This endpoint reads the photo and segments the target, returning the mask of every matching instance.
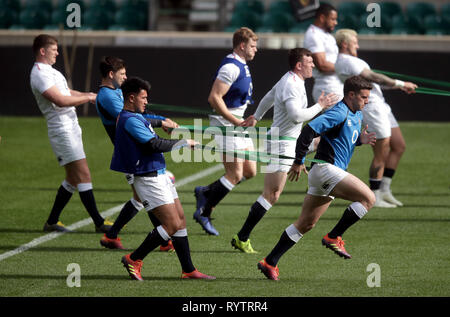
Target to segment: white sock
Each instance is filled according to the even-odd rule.
[[[366,213],[367,215],[368,210],[359,202],[354,202],[348,206],[359,218],[362,218]]]
[[[65,180],[64,179],[61,185],[69,192],[73,194],[76,191],[76,187],[73,186]]]
[[[267,211],[273,206],[271,205],[262,195],[258,197],[257,202]]]
[[[221,184],[230,191],[234,188],[234,186],[231,182],[227,180],[225,176],[222,176],[220,179]]]
[[[390,191],[391,181],[392,183],[392,178],[383,176],[382,179],[380,187],[381,191]]]
[[[79,183],[77,186],[78,191],[80,192],[84,192],[90,190],[94,189],[93,188],[92,183]]]
[[[161,237],[166,241],[168,241],[170,238],[169,234],[168,234],[164,228],[161,225],[156,228]]]
[[[173,237],[186,237],[187,235],[187,229],[186,228],[178,230],[174,235],[173,233]]]
[[[285,229],[285,230],[290,239],[296,243],[301,239],[303,235],[300,233],[294,225],[295,224],[292,224]]]

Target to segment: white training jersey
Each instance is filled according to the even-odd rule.
[[[273,122],[270,129],[277,127],[279,130],[279,136],[285,136],[297,138],[300,134],[303,122],[311,119],[322,110],[321,106],[317,104],[307,109],[308,104],[305,83],[298,75],[291,71],[285,74],[263,98],[259,104],[254,115],[258,122],[272,106],[274,107]]]
[[[352,76],[356,76],[361,74],[364,69],[369,69],[370,71],[370,66],[363,60],[357,57],[347,54],[339,54],[335,66],[335,70],[340,79],[343,84],[346,79]],[[369,99],[369,105],[379,103],[386,103],[380,86],[376,83],[372,83],[373,87],[370,94]]]
[[[311,24],[305,33],[303,46],[314,54],[315,53],[325,52],[326,60],[331,63],[335,64],[339,51],[336,41],[333,35],[316,26]],[[335,73],[331,74],[327,73],[327,74],[320,72],[317,68],[313,68],[313,76],[315,80],[314,85],[316,89],[324,90],[326,94],[332,92],[341,96],[343,96],[343,85]]]
[[[30,85],[40,110],[47,120],[47,126],[50,128],[59,128],[72,121],[77,118],[76,114],[75,107],[60,107],[56,105],[43,96],[42,94],[50,88],[56,86],[63,96],[71,96],[66,79],[61,73],[50,65],[41,63],[35,63],[30,74]]]

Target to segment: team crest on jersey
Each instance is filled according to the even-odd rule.
[[[350,119],[347,120],[347,124],[350,128],[352,125],[352,123]]]
[[[250,73],[249,69],[247,65],[245,65],[244,68],[246,73],[246,77],[250,77],[251,76]]]

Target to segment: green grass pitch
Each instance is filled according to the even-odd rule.
[[[260,194],[263,186],[263,173],[241,184],[223,200],[213,213],[214,223],[221,235],[217,237],[207,236],[192,217],[195,207],[193,192],[195,186],[208,184],[221,175],[221,171],[177,188],[185,212],[193,262],[200,271],[217,276],[215,281],[180,280],[181,269],[175,254],[153,252],[145,259],[142,274],[145,280],[142,284],[131,280],[120,262],[121,257],[138,246],[151,228],[148,216],[142,210],[125,228],[120,235],[127,251],[106,250],[99,245],[100,234],[96,233],[92,224],[0,261],[0,296],[5,297],[95,297],[99,296],[168,297],[319,297],[337,296],[366,297],[450,296],[450,254],[448,245],[450,216],[449,176],[450,172],[450,125],[446,123],[418,123],[402,122],[401,126],[407,143],[407,148],[392,184],[394,195],[406,204],[403,208],[389,209],[373,208],[366,217],[346,232],[347,249],[354,257],[350,260],[344,260],[322,246],[320,238],[333,227],[349,203],[337,198],[314,228],[279,261],[280,282],[269,281],[257,270],[256,263],[270,252],[284,229],[296,219],[300,211],[307,185],[305,176],[297,183],[288,183],[280,199],[255,229],[251,237],[253,247],[261,253],[253,255],[243,254],[231,248],[230,239],[240,228],[252,204]],[[44,235],[42,228],[64,175],[51,150],[47,135],[46,124],[44,118],[0,117],[0,255],[5,253]],[[101,212],[126,202],[132,195],[123,175],[109,170],[112,147],[98,118],[80,118],[87,157],[91,172],[96,200]],[[369,165],[372,152],[368,145],[356,149],[348,170],[367,183]],[[218,163],[175,163],[166,155],[168,168],[179,180]],[[68,225],[89,217],[76,193],[62,213],[61,221]],[[67,268],[70,263],[77,263],[81,270],[81,287],[68,287],[66,281],[69,274]],[[369,287],[367,281],[372,271],[366,269],[373,263],[380,265],[380,287]],[[178,119],[179,123],[192,124],[192,120]]]

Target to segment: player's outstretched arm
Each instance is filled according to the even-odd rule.
[[[74,95],[68,96],[62,95],[58,88],[56,86],[52,86],[42,94],[48,100],[60,107],[66,107],[79,106],[84,104],[88,102],[95,103],[96,98],[98,94],[92,93],[82,93]]]

